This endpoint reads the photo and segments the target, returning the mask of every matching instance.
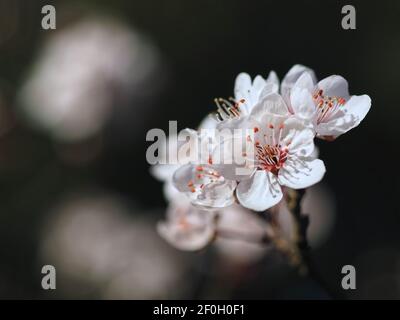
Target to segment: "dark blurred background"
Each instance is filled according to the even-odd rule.
[[[205,114],[213,110],[213,97],[233,95],[233,81],[239,72],[267,75],[270,70],[275,70],[281,79],[293,64],[301,63],[314,69],[319,79],[332,74],[340,74],[349,80],[351,94],[368,94],[372,99],[371,111],[360,126],[333,143],[319,142],[320,156],[326,163],[327,171],[322,188],[332,201],[325,208],[331,212],[329,233],[313,251],[313,258],[322,276],[329,285],[348,298],[400,298],[400,227],[398,158],[400,103],[399,98],[400,52],[400,1],[208,1],[161,0],[69,1],[0,0],[0,298],[7,298],[302,298],[323,298],[330,296],[314,280],[300,277],[271,252],[252,262],[232,256],[230,261],[214,247],[200,253],[183,253],[169,247],[155,232],[155,223],[164,216],[165,206],[161,183],[150,176],[145,156],[147,131],[152,128],[168,129],[168,120],[177,120],[179,128],[196,127]],[[347,291],[340,290],[342,265],[353,264],[357,271],[357,290]],[[50,263],[57,268],[57,290],[44,291],[41,287],[41,267]],[[357,30],[341,29],[341,7],[346,4],[355,5]],[[53,4],[57,11],[57,30],[43,30],[41,8],[47,4]]]

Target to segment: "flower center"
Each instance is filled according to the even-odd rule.
[[[322,89],[318,89],[313,95],[313,99],[316,105],[317,117],[317,125],[328,120],[333,117],[346,102],[344,98],[335,96],[325,96]]]
[[[281,141],[282,131],[284,127],[284,124],[280,124],[277,132],[274,127],[271,123],[268,127],[272,131],[270,136],[263,135],[267,143],[262,146],[256,139],[255,146],[256,154],[256,158],[258,161],[258,169],[265,170],[271,172],[276,175],[277,175],[280,170],[287,159],[288,155],[288,145],[283,146]]]
[[[217,121],[222,121],[235,118],[240,117],[241,113],[239,105],[241,104],[239,103],[244,103],[245,101],[246,100],[242,99],[238,102],[236,102],[233,98],[229,98],[229,100],[221,98],[217,98],[214,100],[217,106],[217,110],[213,113]]]
[[[196,169],[193,179],[189,181],[187,185],[190,191],[190,192],[194,193],[202,190],[206,185],[217,182],[221,182],[223,179],[219,173],[216,170],[208,168],[201,166],[197,166]]]
[[[283,148],[283,149],[279,146],[263,145],[265,146],[256,145],[257,157],[259,161],[259,168],[273,173],[277,175],[279,171],[282,167],[287,158],[288,151],[287,148]]]

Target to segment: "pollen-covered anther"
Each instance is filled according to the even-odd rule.
[[[287,147],[282,148],[278,146],[264,145],[265,146],[256,145],[257,157],[259,164],[259,168],[273,173],[277,175],[280,170],[287,159],[288,151]]]
[[[217,110],[213,113],[217,121],[222,121],[235,118],[240,117],[241,113],[239,104],[244,102],[245,101],[242,102],[243,99],[238,102],[236,102],[233,98],[225,99],[221,98],[217,98],[213,100],[217,106]]]
[[[322,88],[313,94],[313,98],[316,106],[317,118],[317,124],[327,121],[335,115],[346,102],[346,101],[343,97],[331,96],[324,96]]]

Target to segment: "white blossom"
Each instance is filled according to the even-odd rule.
[[[371,106],[371,100],[368,95],[352,96],[349,93],[347,81],[342,77],[338,75],[332,75],[318,82],[313,71],[305,66],[295,65],[288,73],[283,80],[281,86],[280,91],[287,107],[284,111],[307,121],[312,126],[316,133],[317,137],[329,140],[332,140],[360,124],[368,112]],[[269,110],[274,113],[277,110]],[[275,86],[280,85],[275,82]],[[284,110],[279,110],[280,114]],[[265,102],[260,101],[261,104]]]
[[[237,198],[242,205],[252,210],[263,211],[278,203],[282,198],[281,185],[296,189],[306,188],[320,181],[325,173],[325,166],[321,160],[313,158],[314,150],[314,131],[305,125],[303,121],[284,112],[280,114],[270,112],[271,108],[277,111],[286,110],[287,107],[282,97],[276,93],[271,93],[264,98],[264,104],[256,105],[246,120],[230,122],[233,129],[237,126],[253,130],[254,136],[239,137],[246,142],[246,148],[239,150],[234,148],[233,152],[246,152],[246,171],[237,172],[238,166],[227,166],[221,165],[221,173],[229,178],[234,177],[240,181],[237,187],[236,194]],[[268,107],[270,104],[274,108]]]
[[[160,235],[169,243],[173,246],[181,250],[186,250],[190,251],[195,250],[200,250],[211,242],[215,236],[216,228],[216,217],[215,212],[203,210],[199,208],[192,206],[189,200],[183,194],[181,197],[177,197],[171,202],[166,215],[166,220],[158,223],[157,228]]]

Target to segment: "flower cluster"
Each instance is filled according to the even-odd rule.
[[[326,170],[323,161],[318,159],[314,139],[318,138],[331,141],[360,124],[370,109],[371,101],[368,95],[355,96],[349,94],[347,81],[342,76],[332,75],[318,82],[313,70],[301,65],[294,65],[280,83],[275,72],[271,71],[267,79],[257,75],[253,81],[248,74],[242,73],[237,76],[234,89],[234,97],[229,100],[216,99],[217,111],[201,123],[197,131],[186,129],[197,139],[205,139],[204,135],[222,130],[234,131],[239,129],[245,134],[233,135],[211,151],[208,157],[193,162],[188,159],[180,164],[168,165],[157,165],[152,168],[154,175],[165,182],[166,197],[173,203],[165,222],[160,223],[159,232],[171,243],[182,249],[198,249],[208,243],[217,233],[216,224],[218,213],[227,211],[226,207],[242,205],[243,210],[264,211],[280,203],[283,198],[286,189],[304,189],[319,182],[323,177]],[[219,161],[217,164],[213,160],[214,153],[221,152],[221,144],[225,153],[246,159],[241,163]],[[182,194],[186,195],[188,200],[182,200]],[[205,131],[205,129],[215,129],[215,131]]]

